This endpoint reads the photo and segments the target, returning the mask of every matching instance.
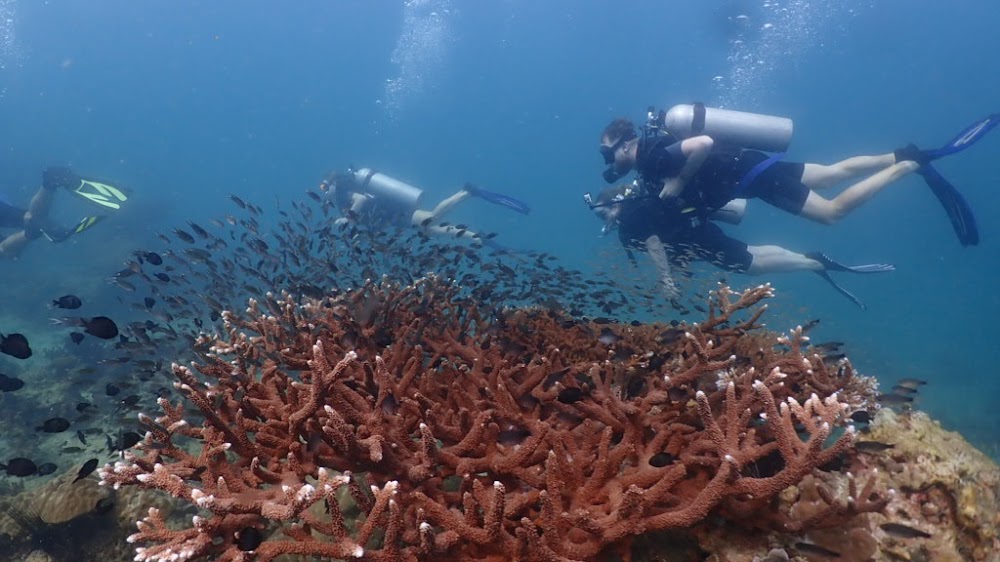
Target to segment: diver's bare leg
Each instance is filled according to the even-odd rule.
[[[746,273],[752,275],[798,271],[815,271],[824,269],[823,264],[802,254],[791,251],[779,246],[771,245],[749,246],[746,248],[752,256],[752,261]]]
[[[25,230],[30,231],[42,228],[45,222],[48,218],[48,214],[52,204],[54,189],[48,189],[42,186],[32,198],[29,204],[28,209],[24,216],[24,224]]]
[[[801,180],[804,185],[814,190],[830,188],[843,181],[875,173],[895,164],[895,156],[892,152],[884,155],[872,156],[859,156],[846,159],[831,165],[824,165],[809,163],[805,164]]]
[[[24,231],[22,230],[8,236],[0,242],[0,259],[12,259],[17,257],[30,240]]]
[[[811,190],[799,215],[823,224],[833,224],[867,201],[880,191],[890,184],[915,171],[919,168],[919,164],[912,161],[903,161],[892,165],[850,186],[831,200],[826,199]]]
[[[421,210],[414,211],[410,221],[416,226],[425,226],[429,218],[431,222],[436,222],[453,209],[458,204],[472,195],[466,190],[461,190],[451,196],[443,200],[431,211]]]

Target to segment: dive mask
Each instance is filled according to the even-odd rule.
[[[618,150],[620,150],[625,143],[635,138],[635,134],[631,135],[625,135],[619,138],[616,142],[611,145],[600,145],[599,150],[607,167],[602,174],[605,181],[610,184],[616,182],[628,172],[620,172],[615,169],[615,156]]]
[[[606,183],[611,184],[617,181],[627,173],[618,172],[614,167],[613,163],[602,172],[602,176],[606,182]]]

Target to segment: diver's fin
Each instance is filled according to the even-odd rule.
[[[828,256],[820,252],[810,252],[803,255],[819,262],[824,266],[824,271],[835,271],[866,274],[869,273],[878,273],[895,271],[895,267],[890,264],[867,264],[855,266],[850,266],[839,263]]]
[[[491,203],[503,206],[523,214],[530,214],[530,207],[525,203],[512,197],[502,194],[486,190],[472,184],[468,183],[462,188],[473,196],[481,198]]]
[[[978,245],[979,241],[979,234],[976,220],[970,205],[960,193],[935,169],[928,164],[924,164],[916,172],[922,176],[947,213],[962,246]]]
[[[857,297],[845,288],[834,281],[826,270],[819,270],[814,272],[825,280],[836,290],[863,310],[867,310],[867,306]]]
[[[41,229],[42,234],[50,241],[56,243],[64,241],[74,235],[82,232],[90,228],[105,218],[101,216],[87,216],[82,219],[71,229],[59,227],[50,227]]]
[[[970,125],[957,135],[949,142],[937,149],[928,151],[924,151],[924,156],[930,161],[959,152],[967,148],[982,138],[1000,122],[1000,113],[993,114]]]
[[[105,218],[104,216],[87,216],[80,220],[74,228],[73,234],[79,234],[92,227]]]
[[[85,199],[90,202],[98,205],[116,210],[120,208],[120,203],[126,201],[128,198],[126,194],[114,186],[90,180],[81,179],[75,188],[71,188],[71,192]]]

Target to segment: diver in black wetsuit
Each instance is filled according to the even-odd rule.
[[[884,155],[855,157],[830,165],[771,161],[748,182],[743,181],[755,168],[769,160],[768,153],[736,147],[716,147],[712,137],[703,134],[681,140],[666,133],[640,138],[633,123],[626,119],[615,119],[602,133],[601,150],[606,162],[619,177],[635,169],[648,190],[663,199],[678,198],[684,205],[717,210],[735,197],[757,198],[786,211],[821,223],[832,224],[869,199],[889,184],[917,170],[919,165],[905,148]],[[832,187],[841,182],[868,175],[831,199],[824,198],[815,191]]]
[[[665,200],[676,198],[681,206],[696,208],[704,217],[735,198],[759,198],[778,208],[820,223],[831,224],[842,218],[890,184],[913,172],[923,177],[946,211],[962,245],[975,245],[980,240],[975,218],[965,198],[930,165],[932,161],[964,150],[982,138],[1000,122],[1000,114],[993,114],[970,125],[948,143],[935,150],[922,150],[911,144],[887,154],[854,157],[829,165],[782,161],[784,148],[765,148],[778,152],[773,154],[747,149],[733,139],[752,140],[759,133],[762,143],[772,146],[787,146],[791,131],[790,119],[784,137],[774,129],[777,118],[708,108],[696,103],[692,106],[677,106],[655,118],[650,108],[650,117],[640,136],[632,122],[624,118],[615,119],[602,132],[600,149],[606,165],[605,180],[612,183],[634,169],[638,173],[644,191]],[[685,115],[684,135],[669,133],[671,115],[677,108],[694,108],[689,115],[680,110],[676,115]],[[828,200],[817,193],[845,181],[862,178]],[[721,141],[702,133],[713,128],[723,137]],[[717,123],[705,123],[714,112]],[[773,120],[763,127],[758,124],[762,120]]]
[[[705,261],[727,271],[746,274],[760,274],[795,271],[810,271],[820,275],[842,294],[860,307],[866,308],[860,300],[830,278],[828,271],[839,271],[857,273],[876,273],[893,271],[894,267],[887,264],[872,264],[857,266],[844,266],[818,252],[801,254],[773,245],[749,246],[745,242],[729,237],[711,220],[704,220],[699,213],[681,207],[676,200],[663,200],[653,195],[644,194],[639,186],[633,184],[604,189],[595,201],[587,199],[592,209],[605,223],[604,231],[617,230],[620,241],[632,257],[631,250],[645,251],[658,270],[660,284],[665,296],[673,302],[681,296],[673,275],[673,267],[687,268],[692,261]],[[732,215],[741,216],[742,209],[723,208]]]
[[[121,193],[116,188],[81,178],[66,168],[47,168],[43,173],[42,185],[30,201],[27,209],[21,208],[0,200],[0,228],[17,230],[0,241],[0,258],[16,258],[29,242],[42,236],[53,242],[61,242],[73,235],[82,232],[97,223],[103,217],[95,216],[85,217],[72,228],[66,228],[52,222],[48,216],[55,190],[61,186],[93,202],[109,207],[101,202],[105,199],[100,194],[94,195],[87,191],[95,186]],[[126,196],[122,195],[120,200],[124,200]]]

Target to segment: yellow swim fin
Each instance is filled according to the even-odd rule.
[[[104,216],[87,216],[82,219],[71,229],[59,227],[50,227],[45,229],[41,229],[42,234],[50,241],[56,243],[64,241],[74,235],[82,232],[90,228],[102,220]]]
[[[94,181],[81,179],[79,185],[70,191],[98,205],[116,210],[120,208],[120,202],[126,201],[128,197],[124,192],[110,185]]]
[[[73,234],[78,234],[90,228],[102,220],[103,220],[104,216],[87,216],[82,219],[76,226],[73,230]]]

